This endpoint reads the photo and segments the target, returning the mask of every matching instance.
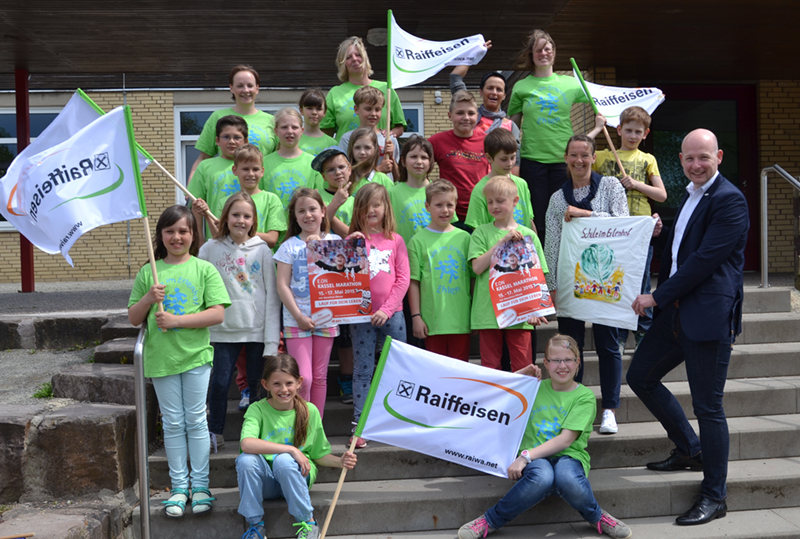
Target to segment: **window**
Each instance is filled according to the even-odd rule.
[[[403,111],[407,125],[402,138],[407,138],[414,134],[417,134],[424,137],[424,118],[423,103],[414,103],[410,104],[406,103],[403,106]]]
[[[176,139],[175,144],[176,166],[176,177],[186,186],[189,174],[194,163],[200,153],[194,146],[202,131],[203,127],[214,111],[224,108],[224,106],[208,105],[186,106],[175,106],[174,115]],[[287,107],[297,108],[297,105],[282,105],[267,104],[259,106],[259,110],[273,115],[282,108]],[[183,204],[185,199],[184,194],[176,188],[176,203]]]
[[[17,153],[16,109],[0,109],[0,178],[5,176],[7,170]],[[56,108],[44,108],[30,111],[30,129],[32,142],[50,124],[61,110]],[[0,231],[11,231],[15,230],[5,219],[1,214],[0,216]]]

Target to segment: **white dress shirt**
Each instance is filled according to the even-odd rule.
[[[702,198],[713,184],[719,175],[718,170],[713,177],[700,187],[696,187],[694,183],[689,183],[686,188],[689,196],[675,223],[675,231],[671,250],[672,256],[672,262],[670,272],[670,277],[675,274],[678,268],[677,262],[679,249],[684,235],[687,224],[699,203]]]

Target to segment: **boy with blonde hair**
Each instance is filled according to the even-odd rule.
[[[500,330],[493,308],[488,308],[492,303],[489,286],[489,269],[493,253],[504,243],[514,240],[521,240],[526,236],[531,238],[537,253],[543,273],[549,273],[538,237],[530,228],[518,224],[513,217],[515,207],[519,200],[517,188],[513,180],[507,176],[495,176],[487,182],[483,190],[487,200],[487,207],[494,221],[477,227],[473,232],[471,237],[468,258],[477,277],[474,292],[474,298],[471,311],[471,328],[478,331],[480,339],[481,365],[500,370],[503,344],[507,345],[511,362],[511,369],[513,373],[532,363],[533,343],[532,331],[536,325],[548,322],[542,317],[531,317],[530,321]]]
[[[359,117],[359,127],[369,127],[377,134],[379,147],[378,171],[389,175],[399,173],[396,165],[400,157],[400,146],[394,135],[390,135],[389,141],[386,137],[386,130],[379,129],[378,125],[382,117],[382,112],[385,102],[384,94],[374,86],[364,86],[355,92],[353,97],[355,114]],[[350,140],[355,129],[343,134],[339,142],[340,148],[347,154]],[[389,157],[384,164],[384,157],[388,154]]]
[[[457,199],[456,187],[448,180],[440,179],[429,184],[425,189],[425,207],[431,216],[431,223],[412,237],[408,245],[411,283],[408,294],[414,336],[425,341],[425,348],[429,351],[464,361],[469,361],[470,335],[470,305],[471,301],[470,284],[472,273],[466,259],[470,244],[470,234],[451,225]]]

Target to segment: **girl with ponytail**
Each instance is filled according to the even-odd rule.
[[[289,512],[297,522],[299,539],[318,538],[319,530],[313,514],[309,491],[316,478],[318,465],[331,467],[353,469],[357,460],[356,455],[348,451],[341,457],[334,456],[323,429],[319,410],[314,404],[306,402],[298,393],[303,381],[297,362],[288,354],[267,357],[261,383],[269,396],[251,405],[245,414],[241,435],[241,453],[236,461],[236,466],[240,497],[238,512],[246,519],[249,527],[241,539],[265,539],[263,499],[286,498]]]

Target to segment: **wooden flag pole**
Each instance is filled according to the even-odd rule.
[[[149,219],[146,215],[142,220],[146,237],[146,244],[154,283],[157,284],[159,283],[153,249],[151,232],[149,225]],[[158,312],[164,312],[163,302],[158,302]],[[167,330],[163,329],[160,331],[164,332]]]
[[[182,192],[194,202],[198,199],[193,195],[170,173],[160,164],[157,160],[153,159],[152,163],[156,165]],[[213,215],[210,210],[206,210],[206,215],[215,222],[219,220]]]
[[[609,147],[614,155],[616,162],[621,172],[623,178],[627,175],[613,143],[607,130],[606,126],[604,124],[603,128],[603,132]]]
[[[327,513],[325,521],[321,531],[319,539],[325,539],[326,534],[341,490],[347,473],[347,468],[343,468],[338,481],[337,486],[332,499],[330,508]],[[350,453],[354,452],[355,447],[358,437],[354,435],[348,450]]]

